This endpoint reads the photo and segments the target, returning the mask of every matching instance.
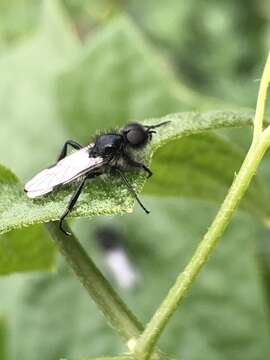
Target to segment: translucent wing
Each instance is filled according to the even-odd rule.
[[[34,198],[48,193],[52,191],[56,186],[68,183],[83,175],[92,169],[97,168],[102,165],[103,161],[103,157],[89,157],[89,150],[93,145],[91,144],[86,147],[76,151],[64,158],[58,162],[53,166],[40,172],[29,181],[25,184],[25,190],[29,198]]]
[[[123,288],[133,288],[139,281],[139,274],[130,261],[127,255],[124,250],[120,246],[112,249],[107,249],[105,253],[105,259],[107,267],[110,272],[115,278],[119,285]]]

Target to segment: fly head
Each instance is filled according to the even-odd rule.
[[[152,134],[156,132],[154,129],[160,126],[162,126],[170,122],[168,121],[161,123],[157,125],[149,126],[146,125],[142,125],[138,123],[131,123],[126,126],[122,131],[125,141],[128,145],[134,148],[139,148],[145,146],[152,138]]]

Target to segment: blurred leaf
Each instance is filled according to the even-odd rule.
[[[7,335],[6,322],[4,317],[2,316],[0,316],[0,359],[3,360],[8,360],[7,353]]]
[[[13,231],[3,235],[0,238],[0,275],[10,274],[16,272],[43,271],[50,271],[54,268],[55,252],[55,248],[46,231],[40,225],[36,225],[31,228]]]
[[[16,272],[52,270],[54,261],[54,247],[47,234],[41,226],[36,225],[30,229],[24,229],[20,231],[14,231],[8,234],[2,235],[0,238],[0,274],[2,275]],[[0,212],[1,214],[4,208],[9,208],[11,211],[10,216],[17,216],[12,214],[13,199],[17,197],[20,191],[20,186],[19,182],[13,174],[6,168],[0,166],[0,187],[1,191]],[[11,196],[8,195],[9,190]]]
[[[170,45],[177,49],[187,42],[191,37],[190,31],[185,31],[188,25],[191,30],[197,24],[188,24],[188,20],[192,15],[196,16],[197,12],[193,11],[196,1],[192,0],[188,3],[175,0],[170,0],[166,3],[161,0],[151,0],[147,2],[139,4],[133,0],[129,0],[129,10],[133,17],[146,32],[146,33],[151,35],[154,41],[159,40],[161,44]]]
[[[265,231],[247,216],[242,215],[235,218],[230,225],[218,248],[211,258],[206,268],[196,282],[179,310],[169,325],[160,343],[160,347],[169,354],[181,359],[231,359],[238,360],[243,359],[268,358],[270,353],[268,321],[266,303],[264,299],[260,276],[257,269],[257,260],[254,253],[254,241],[261,238],[261,234]],[[207,205],[196,206],[195,202],[189,202],[173,200],[159,203],[157,218],[152,212],[153,219],[143,218],[143,214],[137,214],[138,218],[137,223],[127,216],[125,229],[129,247],[136,260],[140,257],[139,269],[144,269],[143,280],[148,288],[144,290],[143,299],[132,299],[132,294],[128,299],[135,313],[148,312],[143,321],[148,320],[152,314],[153,308],[157,307],[175,279],[175,274],[182,270],[189,260],[198,243],[212,219],[216,210]],[[157,202],[153,201],[152,207],[156,213]],[[145,275],[146,267],[149,272],[149,276]],[[256,326],[263,327],[260,331]],[[261,333],[265,334],[260,338]]]
[[[94,358],[89,359],[88,357],[88,359],[84,358],[85,359],[79,359],[82,360],[130,360],[134,359],[134,358],[128,355],[123,355],[123,356],[107,357],[101,357],[93,359]],[[66,359],[60,359],[63,360],[68,360]]]
[[[37,223],[57,220],[64,210],[70,196],[70,189],[73,185],[68,186],[64,189],[35,200],[29,200],[23,192],[21,187],[12,174],[8,172],[5,168],[0,169],[0,185],[3,189],[0,193],[0,208],[1,212],[0,233],[4,233],[10,230]],[[139,151],[139,156],[146,160],[151,158],[154,151],[162,145],[177,138],[200,133],[209,130],[233,126],[246,126],[252,123],[252,113],[220,112],[210,112],[208,113],[185,113],[173,114],[157,120],[148,120],[146,124],[150,124],[165,121],[171,121],[169,125],[161,127],[145,151]],[[101,215],[108,215],[119,214],[132,211],[134,204],[134,200],[124,185],[119,183],[119,179],[110,177],[110,179],[104,182],[99,179],[94,180],[90,185],[86,187],[86,191],[82,194],[77,208],[71,212],[71,217]],[[145,181],[145,175],[138,173],[131,176],[131,180],[136,191],[140,191]]]
[[[63,272],[63,266],[59,266],[58,273],[51,273],[35,275],[29,274],[19,278],[15,276],[8,279],[4,277],[0,279],[1,292],[5,291],[5,296],[0,298],[0,307],[9,319],[10,329],[8,343],[11,356],[9,360],[26,359],[37,360],[37,353],[42,354],[42,360],[55,360],[67,357],[74,359],[87,358],[105,354],[116,355],[126,350],[116,335],[108,326],[85,292],[81,285],[69,270]]]
[[[74,51],[78,48],[78,43],[58,1],[49,0],[44,2],[39,14],[40,26],[29,40],[24,41],[18,46],[7,50],[0,60],[0,111],[1,121],[0,144],[0,157],[2,162],[15,169],[17,174],[24,176],[33,172],[33,169],[41,164],[45,166],[48,155],[55,156],[59,148],[59,139],[63,140],[67,137],[59,121],[59,116],[55,106],[53,81],[61,70],[74,56]],[[51,270],[54,262],[54,250],[46,232],[39,225],[19,232],[11,233],[0,238],[0,274],[25,271],[38,271]],[[0,172],[1,201],[0,208],[2,214],[3,206],[10,209],[10,217],[15,216],[12,212],[13,200],[19,196],[23,196],[19,182],[8,170],[1,167]],[[21,11],[26,15],[25,4],[17,8],[17,13]],[[26,216],[27,208],[21,207],[21,216]],[[29,17],[33,5],[28,4],[27,9]],[[13,14],[13,8],[7,6],[7,11]],[[15,27],[20,25],[16,21],[12,20]]]
[[[10,167],[20,176],[27,177],[36,168],[41,165],[45,165],[49,155],[54,156],[59,150],[59,142],[64,141],[66,135],[61,125],[55,103],[54,90],[54,80],[63,67],[67,65],[73,57],[78,45],[71,28],[57,1],[53,0],[43,1],[40,26],[36,33],[31,38],[20,45],[5,52],[5,55],[0,58],[0,113],[1,121],[0,144],[0,162]]]
[[[240,360],[269,359],[269,339],[268,320],[254,250],[254,240],[261,237],[262,228],[248,216],[239,213],[234,218],[216,252],[210,259],[208,265],[197,280],[181,308],[175,315],[162,337],[160,346],[175,359],[204,360]],[[42,360],[71,359],[86,359],[107,354],[114,356],[126,350],[105,322],[85,291],[66,267],[62,265],[58,274],[45,274],[41,276],[28,276],[23,278],[4,279],[0,280],[0,311],[4,311],[10,322],[9,348],[12,355],[10,360],[36,360],[36,353],[42,354]],[[211,206],[194,201],[174,200],[159,201],[148,199],[149,206],[154,210],[149,217],[138,211],[131,216],[117,218],[126,239],[126,244],[131,258],[141,275],[141,283],[138,288],[130,292],[121,291],[124,298],[143,322],[147,322],[175,279],[176,273],[183,269],[215,213],[216,209]],[[75,230],[99,266],[103,263],[94,239],[95,229],[100,220],[87,221],[81,220],[76,223]]]
[[[244,158],[245,152],[231,141],[222,137],[215,133],[205,133],[198,135],[187,137],[173,141],[158,150],[151,166],[154,176],[146,184],[144,191],[147,194],[161,196],[174,196],[200,198],[208,201],[221,202],[226,194],[231,184],[236,173],[240,168]],[[251,184],[248,190],[247,194],[241,202],[241,207],[262,219],[266,216],[269,210],[267,197],[260,177],[257,177]]]
[[[58,91],[61,113],[70,134],[82,142],[88,142],[91,133],[98,129],[119,126],[130,120],[159,117],[169,113],[196,109],[209,108],[210,104],[217,107],[217,103],[196,94],[175,79],[174,75],[169,66],[145,41],[136,27],[126,18],[119,18],[113,21],[95,36],[86,46],[76,62],[61,75],[58,82]]]
[[[128,0],[128,8],[131,15],[157,47],[164,52],[174,65],[176,72],[190,85],[198,91],[211,95],[237,105],[254,107],[258,85],[254,80],[260,77],[262,63],[269,46],[266,41],[269,22],[263,10],[263,3],[259,2],[240,0],[241,1],[228,0],[224,2],[197,0],[184,1],[172,0],[165,1],[159,0],[151,0],[144,2]]]
[[[11,1],[7,0],[2,0],[0,3],[0,51],[2,47],[8,47],[14,44],[23,37],[30,33],[37,25],[38,16],[38,12],[40,8],[41,0],[15,0]]]
[[[75,24],[77,30],[80,38],[85,39],[88,35],[93,36],[96,30],[113,16],[119,12],[119,7],[121,7],[121,2],[117,1],[107,0],[92,0],[88,1],[82,0],[62,0],[66,7],[68,11],[70,16]]]

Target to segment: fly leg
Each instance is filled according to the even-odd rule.
[[[59,161],[65,157],[66,157],[67,153],[67,151],[68,145],[72,147],[77,150],[81,149],[83,147],[80,144],[72,140],[67,140],[63,146],[63,147],[57,159],[57,163]]]
[[[66,216],[71,212],[75,205],[80,195],[86,181],[87,177],[84,177],[82,181],[81,181],[70,199],[70,200],[66,209],[62,215],[60,219],[59,226],[62,231],[65,235],[70,236],[71,234],[65,230],[63,226],[63,222]]]
[[[147,210],[139,198],[132,186],[129,182],[125,175],[123,174],[121,170],[115,167],[112,170],[118,174],[119,175],[120,175],[122,181],[126,186],[129,191],[136,200],[141,207],[145,212],[147,214],[149,214],[151,212]]]
[[[143,163],[137,162],[132,159],[126,154],[125,156],[125,160],[127,164],[128,165],[134,168],[136,168],[140,169],[144,171],[148,174],[147,178],[150,178],[153,174],[151,170],[145,165]]]

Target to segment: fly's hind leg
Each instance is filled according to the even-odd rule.
[[[92,174],[85,175],[85,176],[80,182],[78,186],[71,197],[67,207],[60,219],[59,224],[60,229],[66,234],[64,235],[70,236],[71,234],[63,228],[64,223],[63,223],[65,218],[72,210],[76,204],[77,201],[82,191],[85,184],[86,180],[97,176],[99,175],[94,173]]]
[[[66,158],[67,152],[68,145],[72,147],[77,150],[79,150],[83,147],[80,144],[72,140],[67,140],[63,146],[63,147],[57,159],[57,162],[64,158],[65,156]]]
[[[59,226],[62,231],[65,235],[69,236],[72,234],[70,233],[64,229],[63,224],[65,217],[71,212],[75,205],[81,193],[85,183],[87,177],[84,177],[82,181],[81,181],[70,199],[70,200],[66,209],[62,215],[59,222]]]

